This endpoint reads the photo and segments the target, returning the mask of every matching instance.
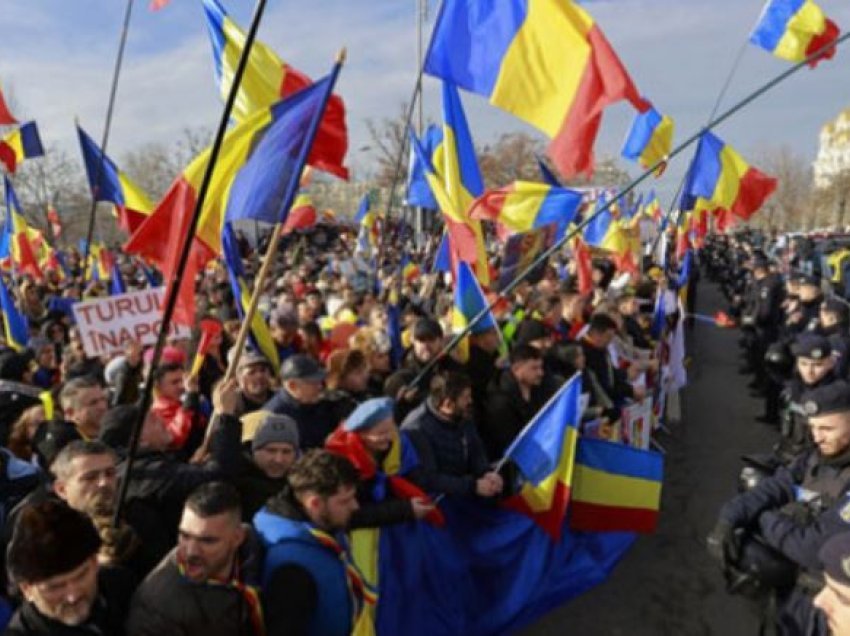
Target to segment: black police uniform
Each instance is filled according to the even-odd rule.
[[[789,466],[779,468],[774,475],[763,480],[753,489],[736,497],[722,507],[717,526],[709,539],[709,545],[720,543],[726,545],[733,529],[743,530],[745,542],[755,536],[805,575],[801,580],[807,580],[820,574],[819,550],[831,536],[850,530],[850,447],[837,456],[823,457],[816,448],[803,453]],[[798,585],[792,589],[776,590],[778,605],[777,615],[773,619],[779,634],[807,634],[815,623],[816,611],[811,603],[815,589]],[[803,395],[803,410],[809,415],[850,411],[850,385],[844,382],[836,382]]]

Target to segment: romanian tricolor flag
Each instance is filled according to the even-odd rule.
[[[467,90],[486,96],[492,104],[535,126],[552,139],[547,153],[564,177],[570,177],[580,173],[591,173],[593,168],[593,146],[605,106],[626,98],[640,111],[646,107],[628,73],[602,32],[588,13],[571,0],[506,0],[483,2],[464,0],[446,0],[437,19],[425,64],[425,71]]]
[[[89,250],[89,266],[91,274],[93,280],[103,282],[111,278],[116,261],[115,257],[109,249],[101,242],[96,240],[92,244]],[[85,254],[85,242],[83,239],[81,247],[81,251]]]
[[[655,452],[598,439],[582,438],[578,443],[575,461],[575,469],[570,507],[570,525],[573,530],[597,532],[620,531],[653,532],[657,525],[663,477],[663,456]]]
[[[115,212],[120,227],[132,235],[155,207],[143,190],[136,184],[107,157],[94,141],[81,127],[77,125],[77,130],[87,176],[92,195],[96,201],[111,202],[115,207]]]
[[[456,271],[458,262],[462,261],[473,265],[478,263],[479,253],[479,247],[478,238],[475,232],[466,221],[465,216],[455,213],[455,205],[442,180],[438,175],[430,159],[426,154],[415,134],[410,129],[411,146],[422,168],[424,176],[443,214],[449,241],[449,250],[452,262],[452,268]]]
[[[674,122],[669,116],[661,115],[653,106],[636,116],[625,142],[621,154],[625,159],[638,162],[640,166],[647,169],[667,159],[672,147],[674,128]],[[656,171],[656,176],[660,177],[667,165],[662,163]]]
[[[407,282],[412,282],[420,276],[421,272],[419,266],[413,262],[405,255],[404,255],[401,262],[401,270],[403,279]]]
[[[200,330],[200,334],[197,345],[197,349],[190,370],[190,375],[194,377],[198,377],[201,371],[205,359],[207,355],[212,349],[216,339],[222,332],[223,328],[222,323],[214,318],[208,317],[201,320],[199,326]]]
[[[603,192],[597,197],[595,208],[587,224],[585,225],[583,233],[583,240],[588,245],[596,247],[601,247],[604,243],[607,236],[615,219],[610,207],[608,196]]]
[[[820,51],[819,55],[808,63],[814,68],[820,60],[833,58],[835,51],[834,47],[826,48],[840,36],[840,30],[834,22],[826,17],[820,7],[813,0],[768,0],[757,24],[750,37],[750,42],[782,59],[793,62],[800,62]]]
[[[16,118],[12,114],[7,104],[1,88],[0,89],[0,125],[13,125],[18,123]]]
[[[309,194],[302,192],[297,195],[284,224],[281,231],[285,234],[298,230],[303,230],[315,226],[317,221],[317,212],[315,207]]]
[[[17,351],[21,351],[26,348],[29,337],[29,330],[27,320],[19,311],[4,282],[0,278],[0,309],[2,309],[2,314],[5,340],[7,345]]]
[[[523,430],[505,453],[505,459],[513,461],[526,481],[518,494],[506,500],[505,505],[529,516],[556,541],[560,538],[564,517],[571,497],[579,421],[581,416],[579,405],[582,388],[581,376],[577,374],[560,389]]]
[[[371,210],[371,197],[366,193],[361,201],[360,205],[354,219],[354,223],[359,226],[357,250],[365,254],[370,254],[372,250],[377,249],[379,241],[379,230],[377,212]]]
[[[10,181],[4,176],[6,211],[6,217],[0,242],[0,258],[9,258],[13,269],[40,279],[44,278],[31,240],[34,233],[29,227],[22,213],[21,208]]]
[[[192,252],[179,291],[180,296],[175,317],[182,324],[194,324],[194,278],[209,261],[221,252],[221,235],[225,213],[228,219],[256,219],[274,224],[284,222],[298,190],[306,149],[312,140],[313,125],[321,115],[339,70],[338,63],[331,75],[267,109],[258,112],[228,132],[221,148],[192,244]],[[167,281],[171,280],[177,268],[180,253],[192,219],[200,186],[207,168],[210,152],[209,147],[192,161],[172,185],[156,209],[129,239],[124,251],[140,255],[157,265]]]
[[[454,297],[454,306],[452,316],[452,331],[457,334],[463,332],[478,314],[486,310],[485,314],[471,329],[471,333],[480,333],[494,329],[498,330],[498,324],[489,309],[489,305],[469,265],[461,261],[458,266]],[[462,361],[467,362],[469,354],[468,341],[465,337],[459,344],[458,348]]]
[[[777,180],[752,167],[730,146],[710,132],[704,132],[699,142],[696,153],[689,170],[682,196],[681,209],[686,211],[693,210],[723,208],[746,220],[758,210],[777,187]]]
[[[252,45],[247,66],[243,75],[232,116],[240,124],[256,112],[265,110],[282,98],[288,97],[312,84],[311,79],[282,61],[273,50],[261,42],[255,41]],[[212,44],[215,67],[215,75],[222,101],[228,96],[244,45],[245,37],[244,31],[231,19],[218,0],[203,0],[208,29]],[[308,164],[343,178],[348,178],[348,170],[344,165],[348,142],[345,107],[342,98],[333,95],[329,101],[308,159]]]
[[[17,165],[25,159],[45,155],[36,122],[32,121],[22,125],[5,136],[0,142],[0,161],[11,175],[16,171]]]
[[[489,191],[474,201],[469,214],[476,219],[485,219],[497,222],[513,232],[525,232],[554,223],[558,227],[557,238],[561,237],[570,223],[574,220],[582,200],[582,194],[566,188],[525,181],[518,181],[507,187]]]
[[[228,274],[237,309],[240,319],[244,319],[251,301],[251,290],[248,285],[236,240],[232,227],[229,223],[225,223],[222,234],[223,257]],[[252,346],[258,351],[262,353],[270,363],[274,372],[277,373],[280,363],[277,347],[271,337],[269,326],[258,311],[254,316],[249,336]]]
[[[424,173],[424,168],[418,160],[415,150],[411,148],[408,174],[407,191],[404,202],[410,207],[419,207],[430,210],[436,210],[438,207]],[[443,134],[441,128],[435,124],[429,124],[423,134],[420,142],[426,155],[433,158],[435,148],[442,142]]]
[[[663,210],[660,202],[654,189],[653,188],[648,196],[647,202],[643,208],[643,214],[653,219],[656,223],[660,221],[663,214]]]

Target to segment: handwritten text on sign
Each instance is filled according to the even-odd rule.
[[[162,306],[164,294],[164,287],[150,289],[86,301],[74,304],[73,309],[86,354],[91,357],[97,357],[123,351],[128,343],[134,341],[146,346],[155,344],[161,326]],[[190,337],[190,332],[186,327],[171,325],[171,336]]]

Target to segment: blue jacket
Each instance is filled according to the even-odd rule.
[[[824,542],[834,534],[850,531],[850,450],[835,458],[824,458],[814,449],[801,454],[789,467],[780,467],[774,475],[764,480],[754,489],[738,496],[723,506],[719,517],[734,527],[749,527],[759,533],[768,544],[799,565],[814,572],[821,569],[818,553]]]
[[[347,575],[344,563],[333,551],[319,543],[310,532],[306,522],[281,516],[263,507],[254,518],[254,526],[265,548],[265,557],[262,578],[263,593],[267,595],[272,576],[277,569],[285,565],[295,565],[305,570],[314,581],[317,594],[316,605],[309,626],[309,634],[317,636],[348,636],[352,629],[354,609],[349,591]]]

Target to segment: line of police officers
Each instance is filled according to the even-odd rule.
[[[749,387],[766,402],[761,422],[777,426],[780,439],[769,453],[745,456],[739,495],[721,507],[717,524],[708,537],[708,552],[722,564],[729,592],[744,594],[758,600],[764,610],[762,633],[795,635],[850,634],[850,385],[847,381],[850,337],[848,304],[836,297],[824,298],[819,279],[812,273],[780,272],[781,265],[754,247],[748,238],[719,237],[709,242],[705,252],[708,274],[727,294],[741,326],[745,364],[741,372],[754,375]],[[805,270],[807,263],[790,264]]]

